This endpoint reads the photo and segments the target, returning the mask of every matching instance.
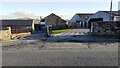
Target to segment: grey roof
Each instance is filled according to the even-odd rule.
[[[88,19],[89,16],[93,15],[93,13],[76,13],[76,16],[77,14],[80,18],[87,19]]]
[[[59,16],[53,13],[51,13],[51,14],[45,17],[44,19],[50,16],[55,16],[59,18],[61,18]]]
[[[25,26],[32,25],[33,21],[32,19],[28,20],[19,20],[13,19],[15,20],[11,19],[13,20],[1,20],[0,24],[3,26],[11,26],[15,25],[20,26]]]
[[[79,16],[79,17],[84,19],[84,21],[88,19],[89,17],[90,16],[94,14],[92,13],[77,13],[75,14]]]
[[[120,12],[118,11],[111,11],[111,14],[114,16],[120,16]],[[110,11],[100,11],[103,12],[110,14]]]
[[[81,16],[79,17],[84,17],[89,16],[94,14],[92,13],[77,13],[75,14]]]
[[[56,16],[59,20],[63,20],[65,23],[66,21],[57,15],[53,13],[49,14],[51,15],[46,16],[43,20],[44,20],[48,17]]]

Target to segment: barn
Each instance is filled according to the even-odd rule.
[[[91,26],[92,21],[93,22],[100,21],[120,21],[120,15],[119,11],[110,11],[112,12],[108,11],[100,11],[96,12],[93,16],[92,14],[87,21],[89,24],[88,25],[89,29]]]
[[[69,22],[69,26],[68,24],[69,27],[78,28],[87,28],[88,24],[87,22],[86,22],[89,17],[90,16],[94,14],[90,13],[76,13]]]
[[[68,27],[66,25],[66,21],[62,19],[62,18],[57,15],[53,13],[51,13],[51,14],[45,17],[44,19],[45,27],[49,26],[50,25],[51,25],[53,29],[62,29]]]
[[[19,33],[26,32],[30,32],[34,31],[34,23],[33,19],[25,20],[20,20],[14,19],[11,19],[7,20],[1,20],[0,24],[2,25],[1,28],[2,29],[9,27],[11,27],[12,33]]]

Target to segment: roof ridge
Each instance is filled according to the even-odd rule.
[[[78,14],[95,14],[93,13],[75,13]]]

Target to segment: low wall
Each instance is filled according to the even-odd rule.
[[[10,40],[11,38],[11,32],[8,28],[7,30],[0,30],[0,38],[1,42],[3,40]]]
[[[27,36],[31,34],[31,32],[26,32],[28,33],[21,33],[15,34],[11,34],[11,39],[18,39],[18,38]]]
[[[92,22],[91,27],[91,32],[96,35],[116,35],[120,33],[120,26],[119,21],[115,21],[117,22]]]
[[[19,33],[12,33],[12,31],[10,27],[8,27],[8,28],[0,30],[0,41],[4,41],[13,39],[17,39],[18,38],[27,36],[31,34],[31,32],[27,32]]]

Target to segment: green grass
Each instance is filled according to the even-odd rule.
[[[60,30],[52,30],[52,34],[57,34],[65,32],[67,32],[72,29],[62,29]]]

